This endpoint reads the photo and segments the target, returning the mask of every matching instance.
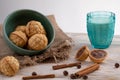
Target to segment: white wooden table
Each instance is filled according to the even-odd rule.
[[[114,36],[113,42],[112,43],[110,47],[106,49],[103,49],[108,52],[108,55],[105,61],[100,66],[99,70],[96,71],[92,73],[88,74],[88,79],[86,80],[120,80],[120,68],[115,68],[114,65],[116,62],[120,63],[120,36]],[[42,63],[42,64],[30,67],[25,68],[20,70],[16,75],[12,77],[8,77],[3,75],[0,75],[0,80],[22,80],[22,77],[25,76],[32,75],[30,74],[34,71],[38,73],[39,74],[49,74],[51,73],[56,75],[56,77],[55,78],[43,79],[40,80],[70,80],[70,77],[69,76],[65,76],[63,75],[63,71],[66,70],[71,74],[79,70],[76,67],[66,68],[58,70],[54,70],[53,71],[52,66],[56,64],[54,63]],[[81,47],[81,46],[86,45],[90,48],[91,51],[92,49],[92,48],[88,39],[88,38],[87,34],[75,33],[68,33],[67,32],[68,36],[72,37],[73,41],[73,48],[70,54],[70,58],[68,60],[64,61],[63,61],[57,64],[67,63],[76,62],[75,57],[74,59],[77,50]],[[93,63],[89,60],[89,58],[84,62],[82,62],[82,66],[81,69],[82,69],[88,66]],[[81,80],[83,79],[78,79]]]

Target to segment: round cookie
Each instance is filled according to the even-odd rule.
[[[19,25],[21,26],[17,26],[15,30],[16,31],[21,31],[25,33],[26,33],[26,26],[24,25]]]
[[[25,33],[21,31],[15,31],[11,33],[9,37],[12,42],[16,45],[20,47],[24,47],[22,46],[26,45],[27,41],[27,38]]]
[[[2,58],[0,62],[0,71],[5,75],[10,76],[14,76],[19,70],[19,66],[20,66],[18,61],[15,57],[11,56],[7,56],[3,58]]]
[[[30,38],[28,41],[28,45],[29,49],[36,50],[40,50],[44,49],[47,45],[48,44],[48,40],[46,36],[47,35],[41,34],[36,34],[31,37]]]
[[[41,34],[45,34],[46,36],[46,32],[43,26],[40,22],[32,20],[33,21],[29,21],[27,24],[26,29],[26,33],[28,37],[30,37],[34,35],[35,34],[39,34],[37,33]]]

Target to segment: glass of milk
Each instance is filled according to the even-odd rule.
[[[87,13],[87,31],[89,39],[93,48],[95,48],[104,49],[109,47],[112,41],[114,35],[115,21],[115,13],[107,11],[95,11]]]

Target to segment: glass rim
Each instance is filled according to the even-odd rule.
[[[95,16],[100,15],[106,14],[104,15],[108,16],[114,16],[115,18],[115,13],[110,11],[90,11],[92,12],[88,12],[87,15],[88,17],[92,16],[91,17],[94,15],[97,15]]]

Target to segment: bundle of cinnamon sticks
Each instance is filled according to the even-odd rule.
[[[99,69],[100,65],[101,64],[95,63],[91,65],[81,70],[81,69],[74,73],[77,77],[78,78],[82,77],[83,76],[93,72]],[[38,75],[26,76],[22,78],[23,80],[32,79],[37,79],[50,78],[55,78],[55,74],[48,74],[44,75]],[[52,66],[53,70],[56,70],[64,68],[77,66],[77,65],[82,63],[79,62],[75,62],[77,63],[72,63],[66,64],[56,65]]]
[[[85,68],[74,73],[76,75],[80,77],[81,77],[88,74],[93,72],[99,69],[100,65],[101,64],[95,63]],[[74,63],[66,64],[56,65],[52,67],[54,71],[55,70],[69,67],[78,66],[76,65],[80,64],[80,62],[76,62],[78,63]]]

